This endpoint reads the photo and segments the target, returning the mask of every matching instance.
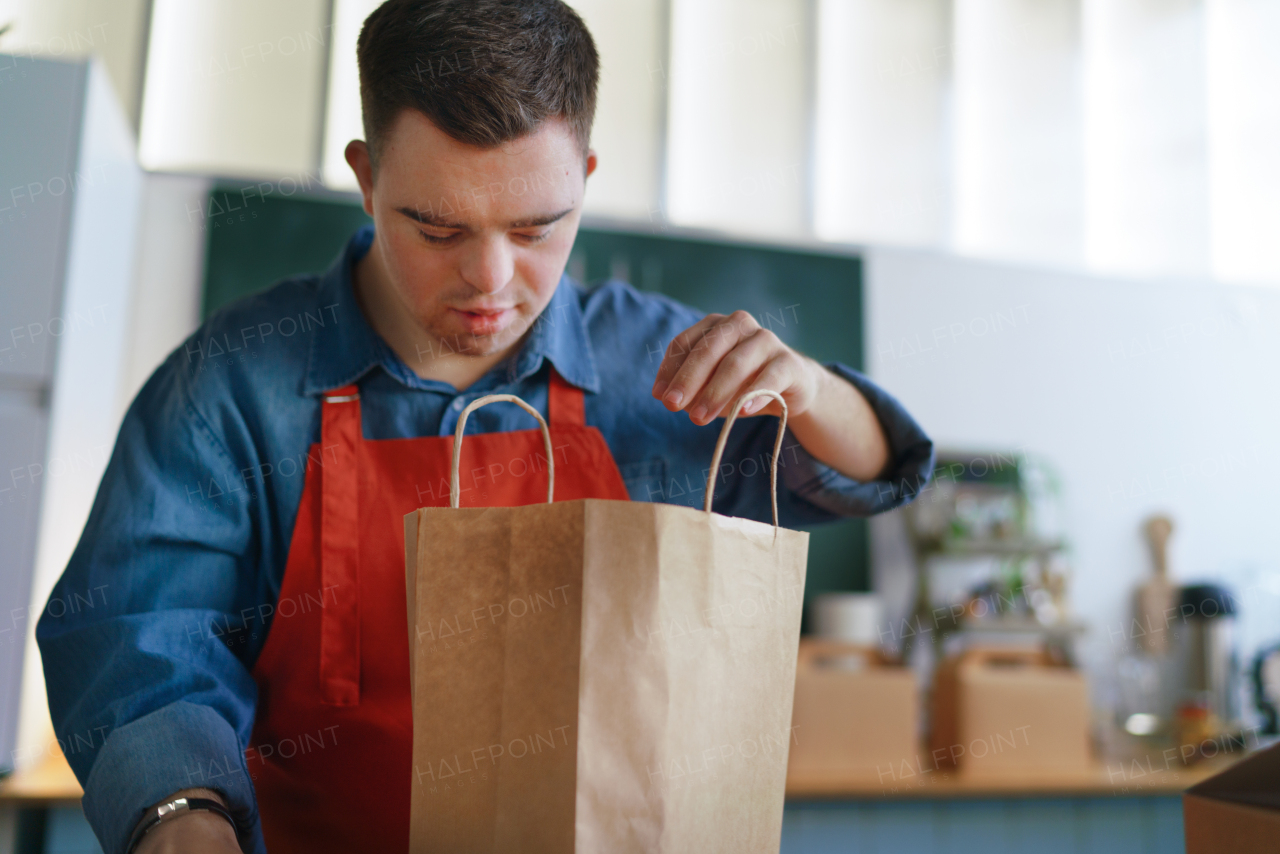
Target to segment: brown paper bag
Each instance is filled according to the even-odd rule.
[[[546,425],[531,407],[508,394],[480,398],[463,411],[455,435],[450,508],[423,508],[406,516],[406,558],[414,713],[411,852],[777,852],[779,847],[808,534],[776,527],[776,464],[785,422],[785,403],[771,473],[775,526],[710,513],[714,479],[730,427],[745,400],[774,392],[752,392],[739,400],[723,428],[709,472],[704,510],[661,504],[590,499],[518,507],[458,509],[457,470],[465,419],[472,409],[497,399],[516,402],[537,417],[547,443],[550,477],[553,463]]]

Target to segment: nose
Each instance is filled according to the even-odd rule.
[[[480,292],[487,294],[499,293],[512,279],[514,272],[514,259],[504,240],[485,237],[475,243],[463,260],[460,271],[463,280]]]

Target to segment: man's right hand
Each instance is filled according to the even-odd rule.
[[[206,810],[195,810],[163,822],[145,835],[136,850],[136,854],[242,854],[234,828],[224,817]],[[182,797],[199,797],[214,800],[225,806],[225,801],[218,793],[205,789],[187,789],[174,794],[161,803]]]

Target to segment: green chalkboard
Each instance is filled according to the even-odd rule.
[[[860,370],[863,363],[862,267],[860,258],[845,254],[779,248],[694,236],[670,230],[628,231],[596,226],[581,228],[568,265],[570,274],[587,283],[618,276],[644,290],[660,292],[702,310],[725,313],[745,309],[788,343],[822,361],[839,361]],[[340,252],[349,235],[370,220],[355,201],[327,196],[267,194],[264,198],[237,185],[216,186],[209,198],[204,309],[205,315],[238,298],[262,290],[285,276],[325,270]],[[867,590],[869,580],[866,524],[860,519],[812,528],[806,598],[830,590]]]
[[[343,198],[323,199],[295,194],[287,197],[280,193],[261,193],[252,185],[215,187],[209,197],[204,221],[207,235],[205,276],[202,308],[205,317],[225,304],[259,291],[284,278],[301,273],[320,272],[328,268],[342,250],[349,236],[370,220],[358,203]]]

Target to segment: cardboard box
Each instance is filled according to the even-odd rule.
[[[919,752],[919,694],[913,673],[906,668],[890,664],[878,650],[840,642],[802,639],[798,659],[793,716],[794,737],[790,749],[788,774],[828,774],[875,779],[888,768],[890,773],[905,761],[914,762]]]
[[[1183,796],[1183,808],[1186,854],[1250,854],[1280,850],[1280,743],[1249,756],[1222,772],[1188,789]]]
[[[1055,665],[1041,649],[977,647],[947,659],[936,669],[930,747],[935,766],[955,765],[965,774],[1085,772],[1090,766],[1088,690],[1083,674],[1072,668]]]

